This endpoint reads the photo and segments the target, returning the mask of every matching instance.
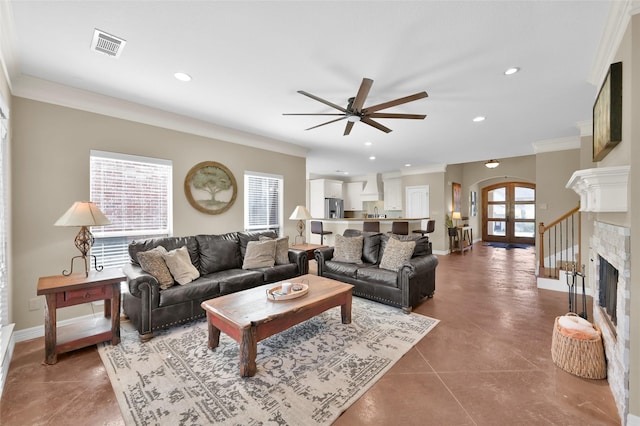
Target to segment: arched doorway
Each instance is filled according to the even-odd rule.
[[[536,226],[535,209],[535,184],[523,182],[508,182],[493,185],[483,188],[482,192],[483,206],[482,237],[483,241],[511,243],[535,244],[535,230]]]

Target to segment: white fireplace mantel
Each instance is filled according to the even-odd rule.
[[[607,167],[579,170],[575,171],[565,187],[575,191],[580,197],[580,210],[587,212],[626,212],[628,209],[628,178],[630,166],[618,166],[614,167]]]

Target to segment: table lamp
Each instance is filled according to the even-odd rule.
[[[455,211],[453,212],[452,213],[452,220],[455,220],[456,228],[458,225],[458,220],[460,220],[462,219],[461,214],[460,212]]]
[[[308,220],[312,218],[309,212],[304,205],[297,205],[289,219],[292,220],[298,220],[297,228],[299,235],[295,237],[294,242],[297,242],[297,238],[301,238],[303,244],[305,242],[305,238],[303,235],[305,228],[305,220]]]
[[[93,257],[95,270],[102,271],[103,267],[98,267],[96,256],[88,254],[94,242],[94,238],[89,229],[90,226],[98,226],[111,224],[110,222],[93,202],[76,202],[53,224],[56,226],[77,226],[81,227],[74,241],[76,247],[81,252],[81,256],[76,256],[71,259],[71,266],[70,271],[63,270],[63,275],[67,276],[73,274],[73,263],[76,258],[81,258],[84,260],[85,272],[85,276],[89,276],[89,270],[88,257]]]

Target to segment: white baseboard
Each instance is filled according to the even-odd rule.
[[[33,339],[44,336],[44,325],[40,325],[42,326],[38,326],[26,329],[20,330],[14,333],[15,335],[16,342],[20,342]],[[89,319],[94,318],[95,315],[102,315],[102,313],[96,313],[83,316],[60,321],[56,322],[58,326],[62,326],[79,322]]]
[[[0,328],[0,398],[2,395],[6,381],[15,345],[15,340],[13,331],[14,327],[14,324],[10,324]]]

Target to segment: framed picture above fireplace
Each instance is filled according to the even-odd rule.
[[[601,161],[622,139],[622,62],[618,62],[611,65],[599,92],[593,107],[593,162]]]

